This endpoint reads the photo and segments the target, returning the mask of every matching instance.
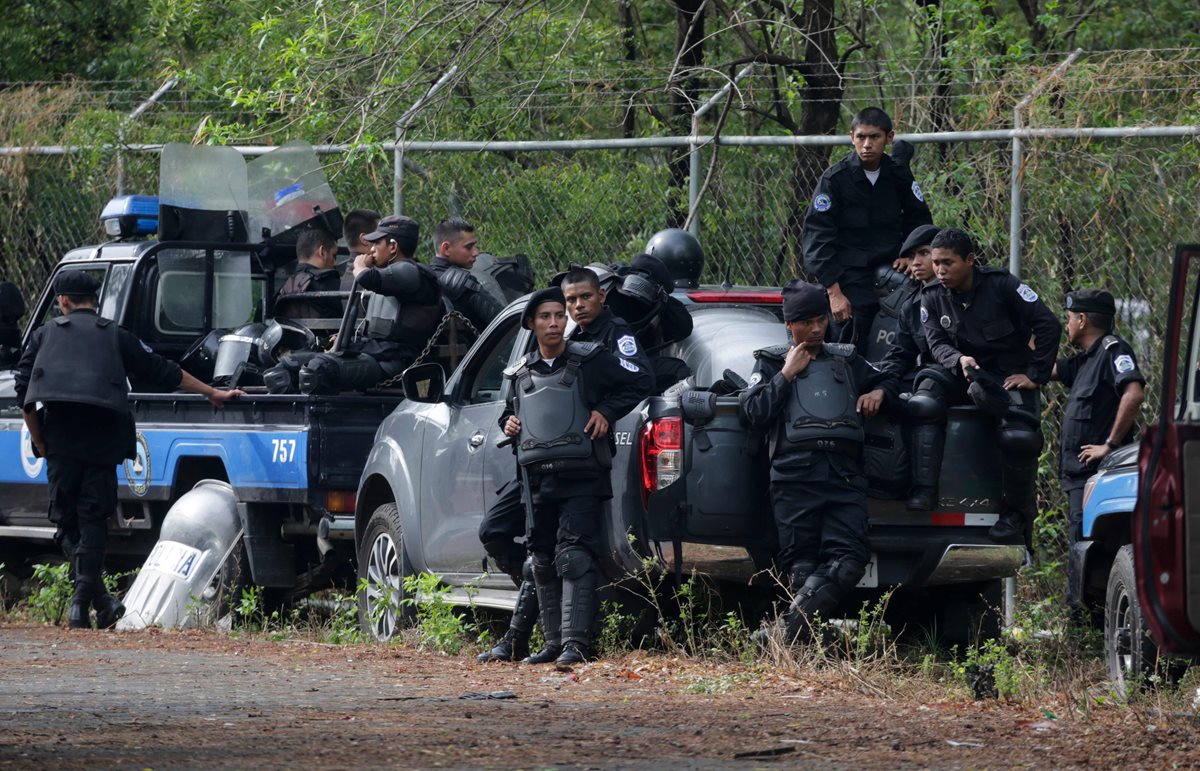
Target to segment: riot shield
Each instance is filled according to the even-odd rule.
[[[288,143],[247,163],[250,233],[255,240],[270,238],[278,243],[293,243],[304,228],[322,226],[336,238],[341,236],[342,217],[335,197],[313,148],[309,143],[297,140]]]
[[[159,240],[243,243],[247,241],[247,178],[246,165],[241,155],[233,148],[169,143],[163,147],[160,159],[159,216]]]

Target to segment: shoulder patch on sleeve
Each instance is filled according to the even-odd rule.
[[[832,199],[828,194],[822,193],[816,196],[813,201],[813,208],[819,212],[825,212],[830,210],[832,206]]]
[[[632,335],[623,335],[616,342],[617,349],[625,356],[632,356],[637,355],[638,349],[636,338]]]
[[[631,372],[637,373],[641,371],[639,366],[628,360],[620,357],[617,358],[621,366]]]
[[[750,376],[749,383],[751,386],[756,385],[763,380],[763,373],[760,371],[756,371]]]
[[[1023,300],[1029,303],[1036,302],[1039,298],[1036,292],[1026,284],[1022,283],[1017,287],[1017,293]]]
[[[913,180],[911,187],[911,190],[914,197],[919,201],[924,202],[923,192],[920,187],[917,181]]]
[[[151,347],[139,339],[138,341],[143,349],[148,353],[152,353],[153,351]]]
[[[1121,374],[1130,372],[1136,369],[1136,365],[1132,357],[1126,354],[1118,355],[1114,360],[1114,367],[1117,373]]]
[[[924,305],[920,305],[920,321],[923,323],[928,323],[929,315],[928,311]]]
[[[1120,339],[1114,335],[1108,335],[1103,338],[1102,343],[1104,349],[1108,349],[1119,343]]]

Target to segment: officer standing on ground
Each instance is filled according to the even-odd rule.
[[[361,255],[370,255],[371,244],[362,237],[376,229],[381,217],[378,212],[370,209],[354,209],[343,218],[343,237],[349,252],[349,259],[337,265],[341,277],[340,290],[350,293],[355,286],[353,268],[354,261]]]
[[[504,373],[511,384],[507,408],[499,420],[505,435],[516,438],[517,459],[528,474],[533,505],[528,540],[546,647],[526,659],[525,663],[554,663],[564,667],[585,661],[589,654],[590,632],[598,606],[599,560],[603,547],[603,501],[611,498],[612,425],[636,406],[646,395],[638,377],[643,374],[638,365],[611,354],[598,344],[565,340],[566,302],[562,288],[554,287],[533,294],[521,318],[524,325],[533,331],[538,347]]]
[[[1050,379],[1061,334],[1061,325],[1033,290],[1007,271],[976,265],[974,244],[964,231],[954,228],[942,230],[932,241],[934,271],[939,281],[924,288],[920,313],[932,357],[941,367],[934,376],[921,378],[908,408],[914,422],[912,451],[916,483],[907,507],[927,511],[937,506],[937,487],[945,441],[945,424],[948,406],[972,402],[1000,419],[998,442],[1002,458],[1003,500],[999,519],[988,534],[1000,542],[1022,542],[1036,515],[1036,464],[1043,440],[1040,428],[1039,387]]]
[[[204,396],[217,407],[243,392],[218,390],[197,380],[174,363],[148,351],[136,337],[113,322],[97,315],[96,304],[100,281],[81,270],[63,270],[53,279],[52,288],[62,314],[34,331],[17,367],[15,379],[16,392],[35,451],[46,459],[50,501],[49,518],[57,527],[56,539],[74,569],[75,583],[68,619],[71,628],[91,628],[90,609],[95,607],[98,628],[111,628],[124,612],[124,605],[106,591],[102,579],[108,520],[117,508],[116,465],[136,455],[134,421],[129,411],[127,381],[130,375],[169,389],[181,388]]]
[[[528,655],[528,643],[539,612],[539,600],[535,588],[533,562],[514,541],[514,532],[524,518],[520,478],[501,486],[481,525],[480,536],[487,552],[518,584],[518,596],[508,630],[493,648],[476,657],[480,662],[520,660]],[[577,324],[570,342],[594,343],[621,360],[625,369],[633,375],[637,402],[649,395],[654,385],[654,378],[645,356],[640,350],[630,328],[603,305],[605,295],[595,270],[576,266],[555,277],[557,287],[563,291],[571,317]]]
[[[771,496],[780,547],[775,563],[787,577],[793,600],[782,621],[788,642],[805,633],[815,614],[826,619],[864,574],[870,556],[866,506],[867,483],[862,471],[863,418],[875,415],[887,401],[895,398],[895,381],[856,354],[853,346],[823,342],[829,323],[830,304],[825,288],[795,279],[783,288],[783,314],[792,345],[758,350],[750,388],[740,395],[740,413],[750,425],[770,430]]]
[[[336,266],[337,243],[334,237],[321,227],[313,227],[302,232],[297,241],[296,249],[298,261],[296,270],[281,287],[277,294],[273,311],[275,316],[296,319],[337,319],[342,317],[342,302],[335,297],[309,298],[302,296],[310,292],[337,292],[340,288],[340,279]]]
[[[471,270],[480,252],[474,226],[462,219],[452,218],[441,221],[435,229],[434,240],[436,256],[430,261],[430,266],[437,275],[444,295],[451,301],[455,310],[463,314],[480,333],[505,308],[501,302],[484,289]]]
[[[932,264],[932,250],[931,243],[940,230],[934,225],[921,225],[908,235],[900,251],[900,257],[909,263],[908,274],[913,280],[893,293],[885,302],[895,302],[898,322],[895,339],[884,358],[878,363],[878,367],[899,380],[901,392],[913,392],[914,380],[919,369],[933,362],[920,318],[921,290],[935,280]]]
[[[828,291],[835,323],[834,337],[844,342],[853,342],[863,354],[878,304],[874,286],[876,268],[891,263],[899,271],[907,268],[906,262],[897,256],[904,237],[920,225],[933,223],[923,192],[905,163],[898,163],[883,152],[894,136],[892,120],[882,109],[872,107],[860,111],[852,121],[850,135],[854,151],[825,171],[815,189],[805,218],[802,245],[806,267]],[[848,337],[846,327],[854,332]]]
[[[429,267],[416,262],[412,257],[418,245],[419,227],[415,221],[402,215],[392,215],[381,220],[377,229],[363,236],[372,246],[371,254],[357,256],[353,268],[356,284],[367,292],[362,332],[345,347],[346,354],[318,354],[307,361],[300,372],[300,388],[303,393],[328,393],[369,388],[398,374],[411,365],[434,333],[445,311],[437,276]]]
[[[1132,440],[1137,416],[1144,399],[1145,379],[1139,369],[1134,351],[1124,340],[1112,333],[1116,307],[1111,293],[1097,289],[1082,289],[1066,295],[1068,342],[1082,352],[1057,360],[1052,376],[1070,388],[1061,430],[1060,473],[1062,487],[1068,498],[1069,522],[1069,541],[1072,546],[1082,539],[1083,490],[1087,479],[1095,473],[1100,463],[1111,451]],[[1068,603],[1079,606],[1081,586],[1070,585],[1068,591]],[[1069,570],[1068,575],[1074,579],[1079,571]],[[1076,557],[1073,547],[1070,558]]]

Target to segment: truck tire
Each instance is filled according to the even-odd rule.
[[[1105,608],[1104,639],[1105,660],[1109,678],[1116,692],[1123,697],[1129,698],[1144,687],[1158,662],[1158,649],[1148,633],[1137,592],[1132,550],[1132,545],[1125,545],[1118,552],[1112,566],[1107,586]]]
[[[414,573],[404,546],[403,531],[397,507],[393,502],[378,506],[369,519],[360,547],[358,558],[358,602],[360,627],[363,633],[374,641],[385,642],[397,635],[400,629],[411,624],[415,618],[415,609],[404,601],[404,579]]]

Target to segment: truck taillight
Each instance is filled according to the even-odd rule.
[[[666,417],[648,422],[643,429],[641,439],[643,492],[647,495],[671,484],[678,479],[681,471],[682,453],[682,419],[678,417]]]

